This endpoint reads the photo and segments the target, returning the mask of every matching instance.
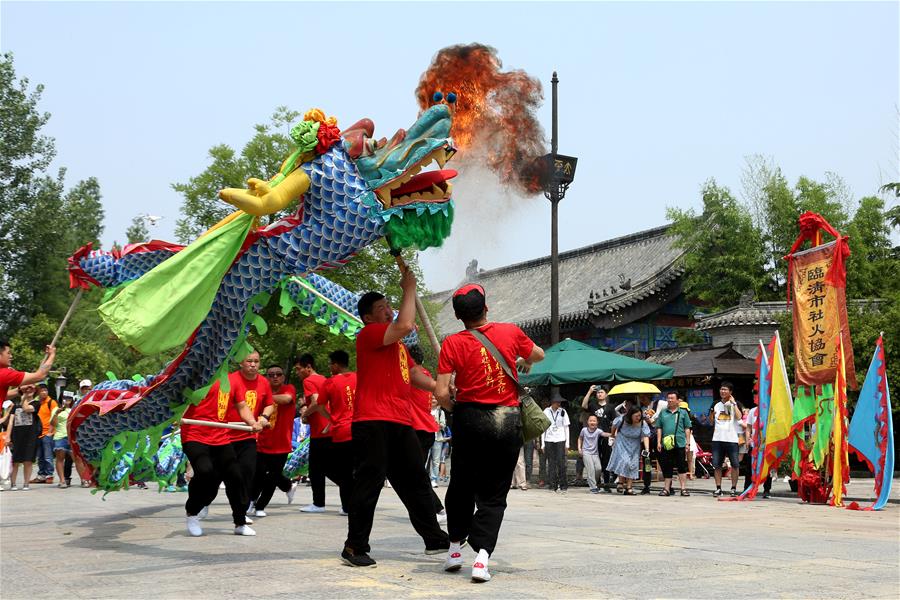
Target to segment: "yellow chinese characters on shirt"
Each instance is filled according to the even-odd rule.
[[[506,389],[506,377],[499,364],[489,353],[483,346],[480,350],[481,360],[485,377],[485,384],[488,388],[492,388],[499,394],[503,394]]]

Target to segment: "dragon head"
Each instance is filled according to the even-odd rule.
[[[450,134],[452,121],[450,109],[445,105],[435,105],[424,112],[408,130],[399,129],[390,140],[374,138],[374,123],[369,119],[362,119],[342,132],[344,150],[355,162],[358,173],[370,191],[370,210],[384,222],[384,231],[394,248],[414,246],[421,249],[440,245],[449,234],[453,216],[452,185],[449,180],[457,175],[457,171],[443,168],[455,152]],[[427,170],[435,162],[438,169]]]

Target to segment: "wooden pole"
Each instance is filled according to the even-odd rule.
[[[426,311],[424,304],[416,292],[415,299],[416,310],[420,321],[421,321],[427,337],[435,353],[435,356],[438,356],[440,352],[440,345],[434,330],[430,319]],[[401,273],[409,268],[401,255],[399,250],[395,250],[392,246],[390,252],[394,257],[399,269]]]
[[[59,339],[70,318],[74,312],[83,294],[84,290],[83,288],[79,288],[68,310],[58,328],[50,344],[52,346],[56,346]]]
[[[211,427],[216,428],[230,429],[251,432],[253,427],[242,423],[235,423],[227,422],[229,423],[206,421],[191,419],[182,419],[181,424]]]

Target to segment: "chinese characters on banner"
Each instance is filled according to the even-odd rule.
[[[837,287],[825,281],[834,257],[835,242],[831,242],[794,254],[789,258],[792,262],[793,316],[793,329],[796,384],[811,386],[832,383],[835,377],[839,353],[839,335],[842,331],[844,340],[850,340],[846,306],[845,287]],[[853,389],[857,387],[853,361],[852,346],[845,341],[845,363],[847,384]]]

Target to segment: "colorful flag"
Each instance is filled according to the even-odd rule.
[[[838,342],[838,363],[835,381],[835,392],[834,413],[832,435],[833,450],[834,454],[832,458],[832,481],[833,491],[830,504],[834,506],[843,506],[843,497],[845,490],[845,485],[849,480],[849,473],[846,416],[847,416],[847,392],[846,372],[844,366],[844,351],[843,336],[841,335]]]
[[[785,456],[791,440],[793,404],[790,385],[787,374],[779,333],[776,330],[776,342],[772,356],[771,369],[771,392],[770,403],[765,431],[765,462],[761,476],[764,480],[770,470],[774,470]]]
[[[752,485],[743,492],[737,499],[742,500],[751,500],[755,498],[759,487],[766,477],[760,478],[764,471],[765,455],[765,437],[770,402],[771,382],[771,357],[776,339],[774,335],[767,350],[760,339],[759,346],[759,353],[756,360],[757,366],[756,384],[757,396],[757,409],[753,418],[751,443],[753,447],[751,455],[751,477]],[[766,475],[769,470],[765,469]]]
[[[816,469],[822,469],[825,462],[830,453],[830,446],[832,438],[834,407],[834,393],[832,383],[822,387],[822,393],[816,395],[816,404],[815,427],[811,451],[812,461]]]
[[[890,399],[886,369],[883,339],[879,337],[849,428],[848,445],[868,466],[875,476],[875,491],[876,499],[873,505],[860,509],[857,503],[853,502],[846,508],[865,510],[879,510],[884,507],[890,494],[894,462],[894,449]]]
[[[793,478],[800,478],[802,461],[806,459],[809,452],[804,435],[804,429],[806,424],[814,420],[816,412],[816,399],[815,388],[810,386],[798,386],[797,395],[794,401],[792,419],[792,452]]]

